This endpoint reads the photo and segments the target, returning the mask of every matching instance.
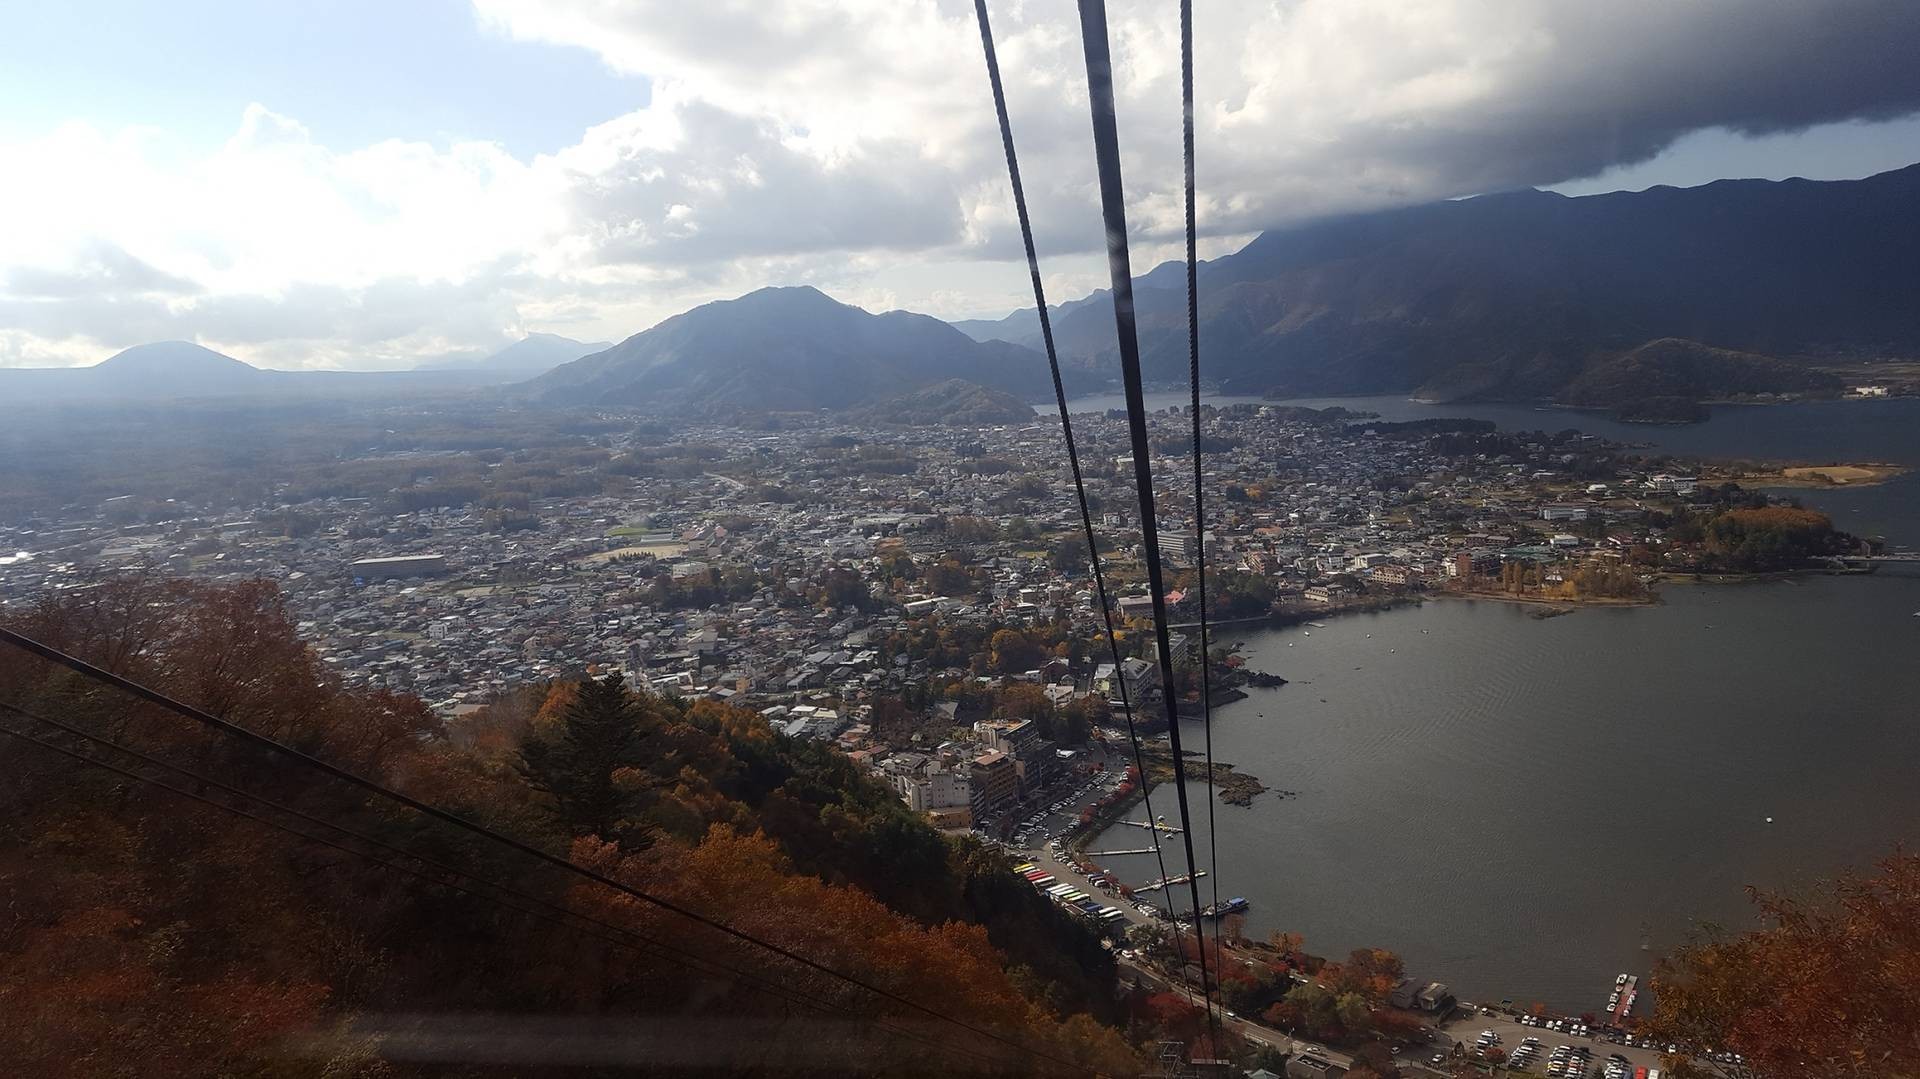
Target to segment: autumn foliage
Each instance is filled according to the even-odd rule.
[[[507,1066],[509,1074],[543,1074],[549,1056],[495,1057],[501,1045],[554,1021],[598,1023],[597,1032],[659,1032],[671,1054],[630,1061],[650,1074],[942,1074],[957,1070],[951,1050],[901,1035],[958,1043],[987,1056],[985,1075],[1032,1070],[992,1043],[281,760],[13,650],[0,655],[0,700],[187,770],[185,778],[10,712],[0,724],[339,843],[321,845],[7,736],[0,743],[0,1070],[9,1076],[410,1075]],[[1113,963],[1089,932],[1013,876],[998,853],[935,833],[833,749],[781,739],[751,712],[630,695],[613,682],[528,688],[450,730],[412,697],[345,687],[301,644],[273,586],[120,580],[46,600],[8,620],[11,627],[319,756],[1003,1036],[1116,1074],[1138,1071],[1136,1055],[1118,1032]],[[453,868],[513,891],[447,887]],[[423,1039],[417,1027],[459,1019],[468,1033]],[[291,811],[342,825],[383,848],[298,820]],[[756,988],[742,973],[784,988],[783,997]],[[239,798],[207,780],[274,801]]]
[[[1684,1050],[1672,1073],[1678,1078],[1713,1074],[1717,1067],[1693,1062],[1714,1049],[1740,1053],[1753,1079],[1801,1077],[1909,1077],[1920,1075],[1920,856],[1897,851],[1869,875],[1842,877],[1826,896],[1804,899],[1753,891],[1762,927],[1736,935],[1719,935],[1684,948],[1657,970],[1653,982],[1656,1010],[1651,1029],[1656,1038],[1678,1044]]]
[[[1836,537],[1830,518],[1820,512],[1789,506],[1738,507],[1721,513],[1707,522],[1704,528],[1705,548],[1711,556],[1731,568],[1744,571],[1788,568],[1816,555],[1830,553]]]

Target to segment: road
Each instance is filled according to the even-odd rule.
[[[1610,1054],[1618,1053],[1637,1067],[1658,1067],[1662,1054],[1655,1050],[1619,1045],[1597,1037],[1576,1037],[1560,1032],[1522,1025],[1515,1019],[1491,1013],[1481,1013],[1470,1017],[1456,1019],[1442,1026],[1438,1044],[1412,1044],[1402,1056],[1402,1068],[1424,1077],[1446,1074],[1426,1066],[1425,1059],[1435,1051],[1445,1051],[1456,1040],[1471,1046],[1482,1030],[1492,1029],[1501,1036],[1500,1046],[1510,1052],[1529,1037],[1538,1038],[1543,1054],[1528,1071],[1544,1074],[1546,1054],[1561,1044],[1588,1048],[1592,1053],[1592,1070],[1595,1075]],[[1107,901],[1121,910],[1128,924],[1167,924],[1142,914],[1131,902],[1098,887],[1068,861],[1051,855],[1043,841],[1021,855],[1064,882],[1090,894],[1108,897]],[[1227,1023],[1252,1041],[1293,1052],[1312,1051],[1344,1064],[1346,1056],[1290,1037],[1283,1032],[1239,1017]],[[1176,987],[1159,974],[1123,961],[1123,971],[1136,973],[1146,982],[1179,992],[1199,1004],[1199,995],[1188,987]],[[1060,814],[1057,836],[1069,822],[1067,814]]]
[[[1293,1038],[1284,1032],[1244,1018],[1222,1014],[1222,1025],[1252,1042],[1296,1055],[1311,1052],[1345,1068],[1351,1068],[1352,1057],[1317,1044]],[[1123,960],[1119,963],[1122,979],[1135,978],[1160,990],[1176,992],[1198,1007],[1204,1007],[1202,995],[1189,987],[1176,984],[1157,972],[1145,967]]]
[[[1349,1056],[1316,1044],[1292,1038],[1284,1032],[1241,1017],[1222,1015],[1223,1024],[1249,1041],[1295,1054],[1312,1052],[1347,1068],[1352,1063]],[[1129,924],[1165,924],[1143,914],[1129,901],[1101,890],[1068,862],[1052,855],[1042,843],[1041,849],[1027,852],[1025,858],[1055,876],[1063,883],[1069,883],[1091,895],[1111,895],[1111,904],[1121,909]],[[1118,962],[1122,979],[1136,979],[1164,991],[1176,992],[1197,1006],[1205,1006],[1202,995],[1188,986],[1176,984],[1165,976],[1143,965],[1120,958]]]
[[[1243,1017],[1222,1015],[1223,1024],[1251,1042],[1294,1054],[1310,1052],[1348,1068],[1353,1063],[1350,1056],[1318,1044],[1294,1038],[1285,1032]],[[1123,980],[1135,978],[1160,990],[1177,992],[1196,1006],[1205,1006],[1202,994],[1185,985],[1179,985],[1153,969],[1121,958],[1118,963]],[[1027,853],[1026,858],[1058,878],[1090,894],[1105,894],[1069,863],[1055,857],[1044,849]],[[1430,1077],[1448,1074],[1427,1067],[1425,1060],[1432,1052],[1444,1050],[1446,1045],[1413,1044],[1400,1056],[1403,1070],[1417,1076]],[[1125,918],[1131,924],[1166,924],[1141,913],[1129,902],[1114,895],[1111,902],[1122,910]],[[1473,1027],[1465,1036],[1469,1041],[1490,1023]],[[1509,1045],[1517,1045],[1520,1038],[1503,1034]]]
[[[1120,909],[1129,925],[1167,925],[1163,920],[1152,918],[1139,911],[1132,902],[1094,884],[1069,861],[1051,854],[1044,840],[1025,848],[1010,847],[1012,855],[1047,871],[1061,883],[1067,883],[1090,895],[1106,897],[1107,903]],[[1221,1016],[1223,1024],[1251,1042],[1294,1054],[1310,1052],[1345,1067],[1351,1067],[1351,1056],[1314,1043],[1294,1038],[1285,1032],[1242,1017]],[[1136,978],[1161,990],[1177,992],[1197,1006],[1203,1006],[1202,995],[1188,986],[1178,984],[1149,968],[1121,958],[1119,965],[1122,978]],[[1433,1077],[1448,1074],[1428,1067],[1424,1060],[1434,1052],[1446,1049],[1446,1045],[1417,1043],[1400,1055],[1402,1070],[1416,1076]],[[1046,822],[1055,837],[1061,835],[1076,818],[1068,812],[1050,815]],[[1494,1025],[1492,1021],[1469,1020],[1464,1038],[1470,1042],[1481,1030]],[[1521,1035],[1508,1034],[1503,1027],[1498,1027],[1508,1047],[1519,1044]],[[1533,1031],[1508,1023],[1516,1030]]]

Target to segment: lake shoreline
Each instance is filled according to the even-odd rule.
[[[1895,842],[1914,842],[1920,791],[1861,800],[1826,794],[1839,775],[1890,793],[1920,745],[1901,708],[1920,691],[1920,669],[1880,663],[1860,642],[1914,629],[1920,579],[1896,574],[1862,588],[1809,573],[1701,580],[1701,584],[1770,583],[1776,588],[1676,588],[1632,617],[1530,619],[1530,612],[1567,609],[1551,602],[1407,605],[1366,620],[1324,618],[1324,627],[1247,634],[1241,652],[1250,664],[1283,673],[1294,682],[1214,712],[1214,753],[1276,789],[1211,824],[1224,862],[1219,888],[1254,900],[1248,932],[1299,931],[1316,953],[1376,945],[1398,951],[1418,976],[1449,982],[1465,1000],[1538,1000],[1573,1014],[1602,1000],[1616,973],[1640,973],[1701,923],[1747,924],[1743,886],[1788,887],[1868,863]],[[1816,667],[1845,684],[1850,704],[1845,724],[1808,723],[1832,690],[1805,676]],[[1132,884],[1154,875],[1151,858],[1113,858],[1108,866]],[[1134,827],[1118,826],[1088,849],[1147,847]],[[1196,813],[1195,850],[1212,849],[1206,812]],[[1738,670],[1740,679],[1702,677],[1701,671]]]
[[[1879,486],[1909,473],[1912,469],[1907,466],[1885,462],[1809,465],[1789,465],[1767,471],[1730,472],[1724,475],[1714,474],[1712,478],[1745,486],[1766,489],[1836,491]]]
[[[1614,597],[1582,597],[1566,598],[1507,593],[1503,592],[1454,589],[1443,589],[1432,593],[1435,597],[1471,600],[1484,600],[1549,608],[1569,608],[1564,613],[1570,613],[1573,608],[1645,608],[1659,606],[1662,601],[1657,594],[1641,597],[1626,598]]]

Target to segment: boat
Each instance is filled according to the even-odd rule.
[[[1625,1019],[1631,1011],[1637,998],[1638,977],[1623,973],[1617,977],[1614,990],[1608,1001],[1606,1012],[1607,1022],[1616,1023]]]
[[[1234,897],[1224,903],[1207,905],[1200,910],[1201,917],[1208,918],[1217,918],[1246,911],[1251,905],[1245,897]]]

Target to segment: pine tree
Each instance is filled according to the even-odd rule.
[[[554,816],[575,835],[591,834],[633,849],[651,842],[647,830],[628,819],[636,804],[636,794],[616,773],[639,766],[644,733],[641,728],[642,714],[617,671],[600,680],[583,679],[563,713],[557,737],[530,739],[521,749],[520,770],[531,786],[551,797]]]

